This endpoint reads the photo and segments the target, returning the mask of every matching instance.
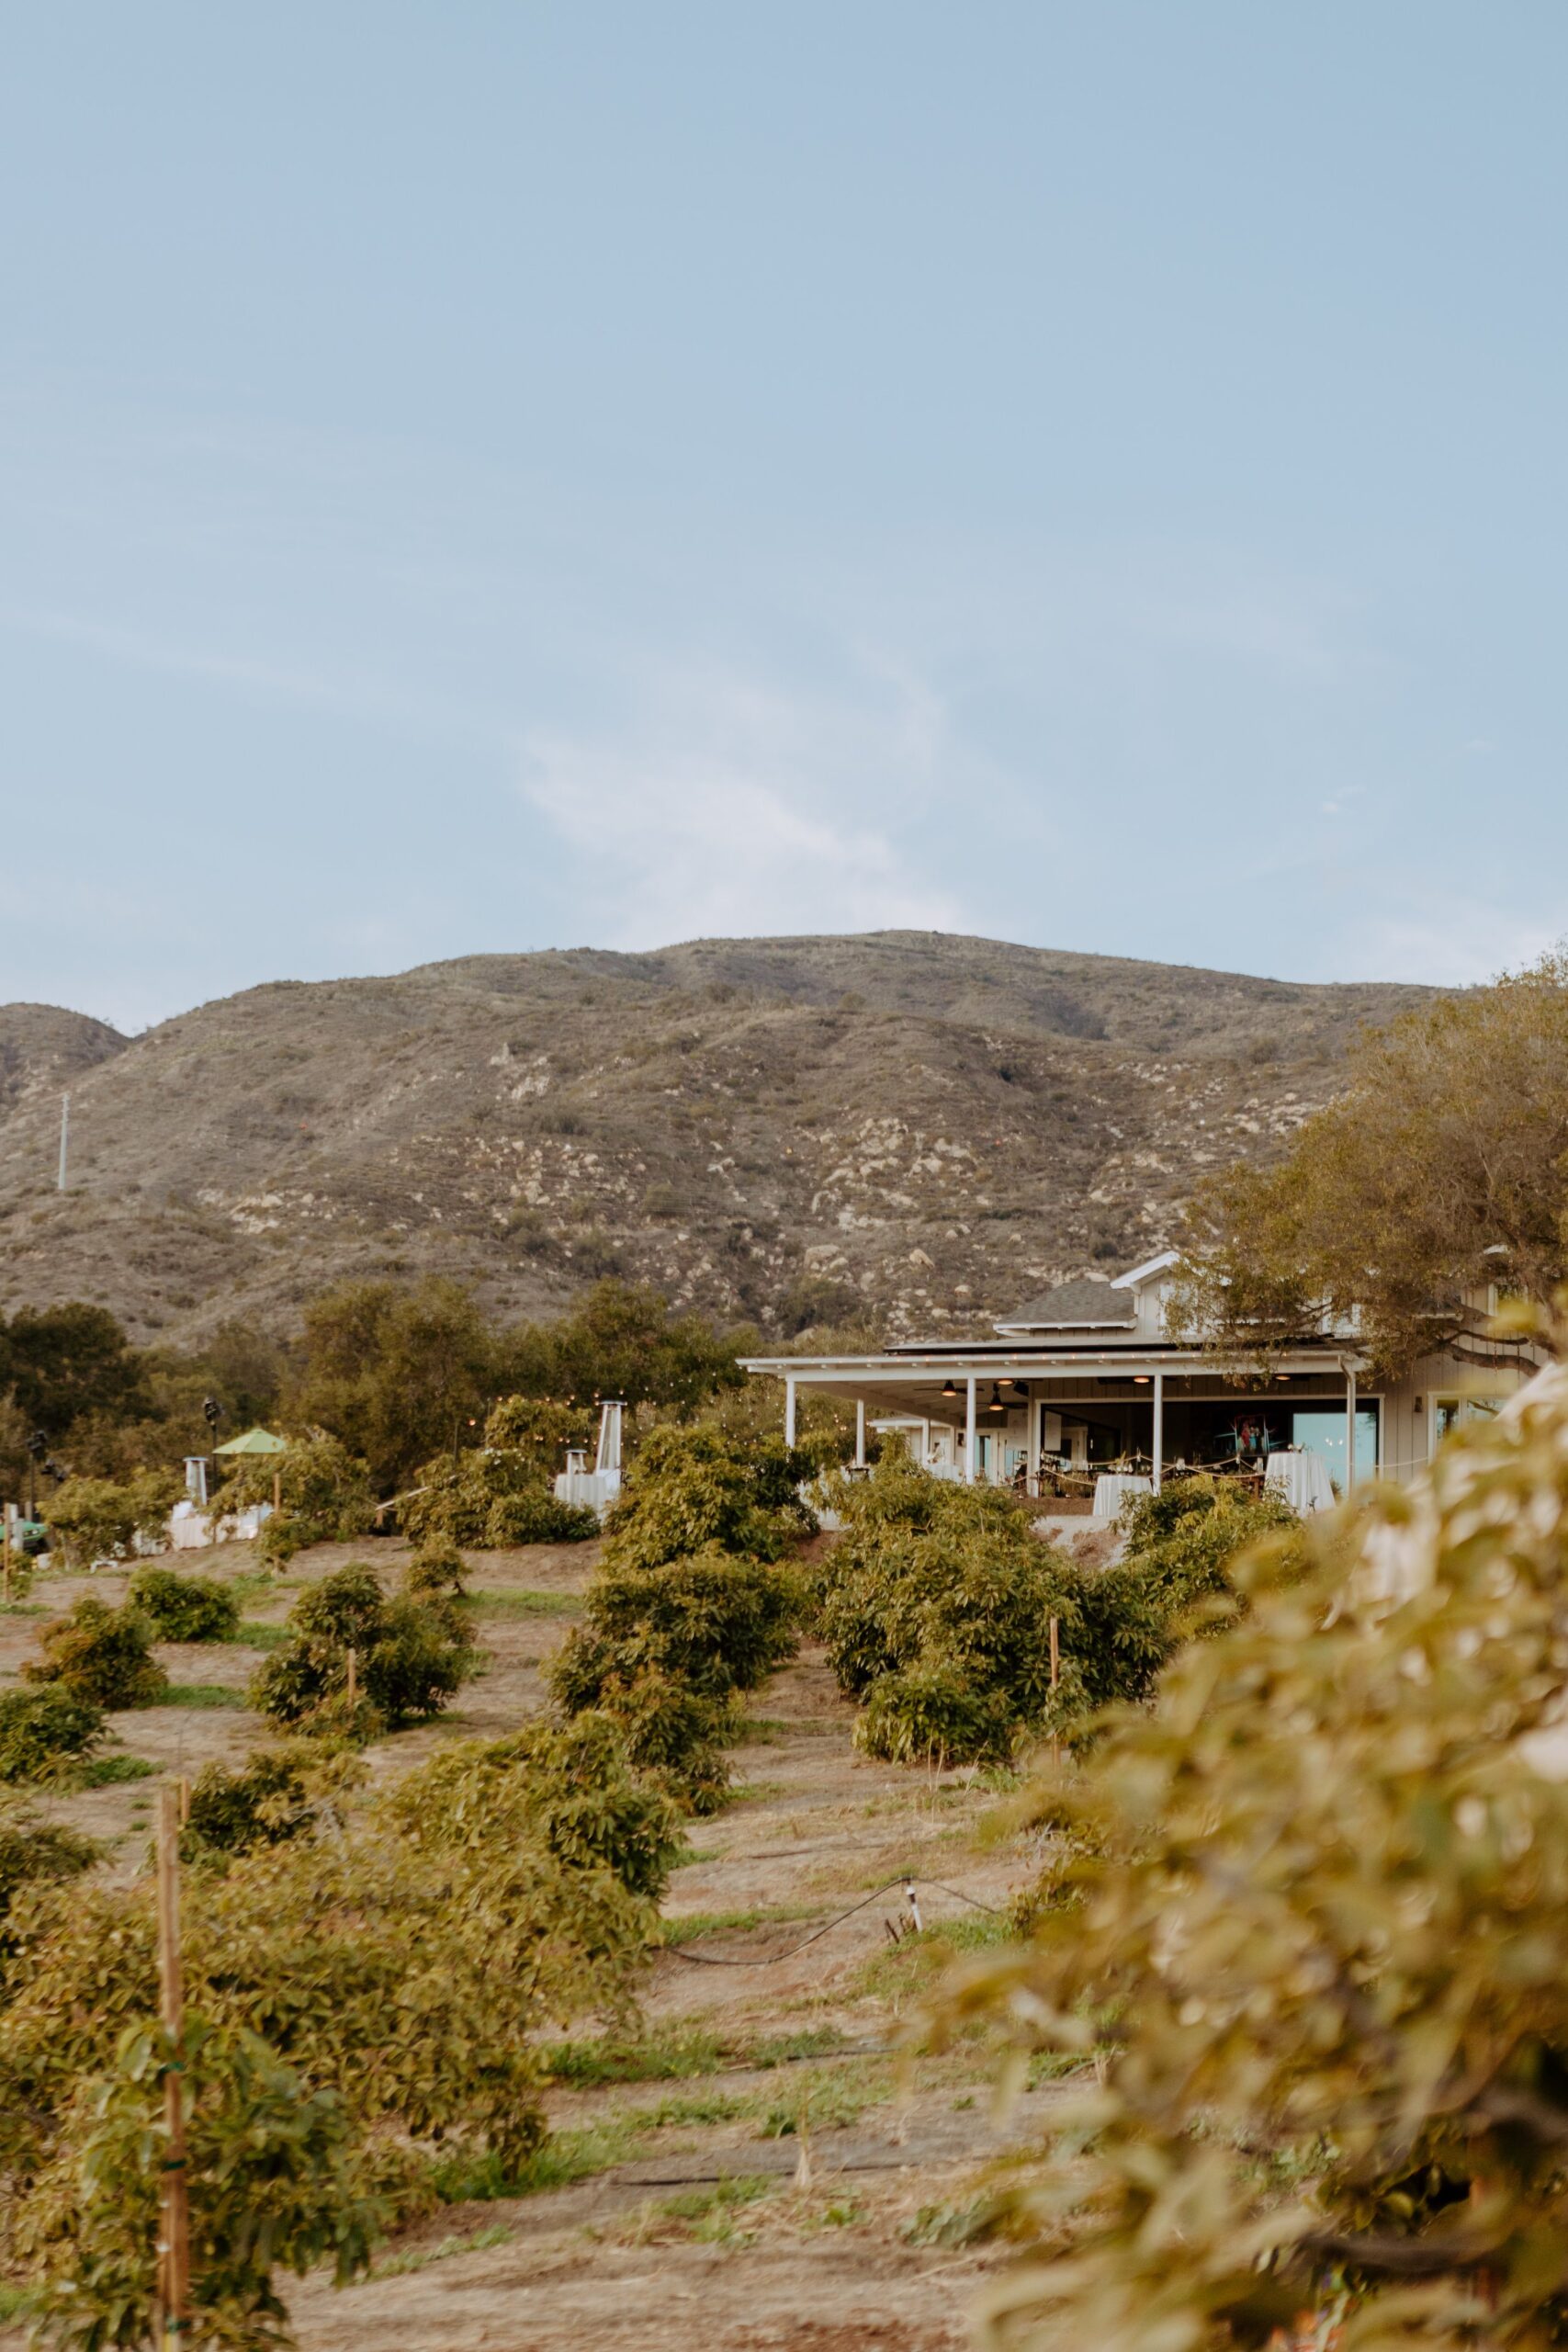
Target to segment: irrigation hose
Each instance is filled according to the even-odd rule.
[[[750,1959],[704,1954],[676,1947],[664,1947],[671,1958],[690,1964],[714,1967],[753,1968],[773,1965],[790,1959],[896,1888],[920,1886],[932,1888],[992,1917],[1004,1917],[1007,1913],[941,1881],[900,1873],[783,1951]]]

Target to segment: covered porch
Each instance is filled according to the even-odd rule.
[[[1321,1508],[1382,1467],[1382,1397],[1361,1387],[1353,1356],[1306,1344],[1263,1376],[1215,1365],[1212,1356],[1156,1345],[1145,1353],[982,1347],[975,1351],[894,1351],[881,1357],[754,1360],[746,1367],[784,1383],[785,1437],[794,1442],[801,1396],[817,1391],[837,1395],[856,1407],[856,1463],[863,1466],[871,1436],[894,1437],[935,1477],[1010,1487],[1043,1503],[1047,1512],[1113,1517],[1130,1492],[1157,1490],[1168,1473],[1203,1470],[1277,1487],[1303,1509]]]

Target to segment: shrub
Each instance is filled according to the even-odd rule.
[[[25,1885],[60,1882],[79,1875],[99,1859],[102,1849],[96,1842],[62,1825],[40,1823],[13,1812],[0,1812],[0,1960],[6,1956],[6,1921],[19,1892]]]
[[[502,1398],[491,1409],[483,1431],[486,1449],[521,1454],[532,1461],[534,1482],[547,1488],[555,1474],[563,1468],[568,1449],[588,1449],[594,1441],[598,1417],[592,1407],[551,1397],[513,1395]]]
[[[435,2148],[479,2148],[504,2178],[541,2139],[542,2028],[580,2014],[621,2020],[659,1919],[653,1902],[632,1887],[658,1884],[675,1834],[669,1803],[637,1781],[609,1728],[585,1725],[554,1747],[532,1726],[510,1764],[466,1766],[450,1750],[399,1784],[348,1806],[340,1836],[254,1842],[205,1877],[182,1922],[187,2013],[224,2037],[246,2029],[297,2076],[285,2099],[303,2132],[313,2096],[333,2093],[345,2117],[342,2177],[331,2195],[345,2206],[378,2184],[401,2211],[421,2203]],[[141,2156],[127,2136],[85,2168],[105,2078],[117,2077],[126,2033],[147,2034],[157,1990],[154,1888],[145,1876],[128,1884],[26,1888],[12,1915],[0,2006],[0,2249],[62,2289],[93,2260]],[[265,2234],[271,2192],[290,2193],[286,2150],[251,2174],[243,2138],[224,2132],[236,2185],[227,2212],[234,2258],[254,2245],[238,2219],[250,2194]],[[193,2078],[192,2200],[224,2190],[224,2164],[202,2118],[227,2095],[201,2089],[199,2054],[187,2047]],[[153,2188],[162,2134],[141,2128]],[[86,2192],[83,2236],[73,2240],[68,2204]],[[127,2227],[153,2243],[127,2188]]]
[[[1080,1571],[1035,1537],[1017,1503],[999,1489],[938,1483],[901,1455],[890,1455],[868,1478],[835,1489],[845,1532],[818,1575],[819,1628],[840,1687],[867,1705],[856,1737],[874,1753],[907,1760],[933,1755],[952,1763],[1003,1755],[1023,1736],[1081,1711],[1086,1631]],[[1062,1685],[1052,1698],[1049,1623],[1058,1619]]]
[[[87,1567],[98,1559],[120,1559],[130,1555],[140,1542],[155,1544],[164,1537],[170,1510],[185,1490],[178,1472],[145,1468],[123,1482],[94,1478],[68,1478],[57,1489],[45,1507],[52,1550],[57,1544],[68,1566]]]
[[[299,2273],[328,2262],[339,2286],[365,2272],[384,2214],[355,2166],[352,2114],[337,2093],[312,2086],[258,2036],[237,2026],[220,2031],[193,2022],[177,2047],[186,2112],[186,2163],[196,2342],[254,2345],[288,2342],[288,2312],[272,2282],[276,2268]],[[73,2099],[61,2152],[32,2186],[17,2235],[19,2250],[41,2276],[37,2310],[55,2342],[80,2346],[149,2345],[153,2339],[163,2152],[164,2076],[172,2051],[164,2030],[143,2023],[124,2033],[107,2080],[84,2082]]]
[[[101,1709],[59,1683],[46,1683],[39,1688],[0,1690],[0,1782],[24,1782],[54,1778],[61,1765],[83,1759],[101,1742],[106,1728]]]
[[[792,1533],[811,1532],[816,1523],[795,1495],[795,1480],[809,1474],[810,1464],[775,1442],[750,1446],[729,1441],[714,1428],[663,1428],[652,1430],[626,1470],[623,1491],[606,1517],[605,1568],[644,1570],[714,1548],[772,1562],[781,1556]]]
[[[694,1690],[716,1698],[756,1688],[793,1653],[801,1597],[795,1578],[759,1561],[731,1558],[712,1544],[704,1552],[649,1569],[598,1575],[589,1589],[585,1628],[573,1630],[553,1661],[549,1675],[557,1693],[570,1708],[595,1705],[607,1680],[628,1681],[648,1667],[686,1681]]]
[[[718,1812],[728,1801],[732,1779],[723,1748],[738,1729],[735,1705],[694,1690],[690,1683],[654,1666],[646,1666],[628,1679],[611,1675],[599,1685],[598,1704],[613,1718],[631,1764],[686,1810],[700,1816]]]
[[[58,1683],[0,1691],[0,1781],[15,1783],[45,1780],[64,1762],[83,1759],[101,1742],[105,1728],[101,1709]]]
[[[592,1540],[600,1532],[598,1516],[594,1510],[564,1503],[552,1495],[525,1492],[499,1496],[491,1503],[484,1523],[483,1544],[486,1549],[505,1549],[547,1543],[573,1543]]]
[[[68,1616],[50,1622],[39,1635],[45,1659],[23,1667],[27,1679],[58,1684],[74,1697],[107,1711],[155,1705],[167,1689],[167,1677],[150,1654],[154,1630],[149,1619],[134,1607],[114,1608],[95,1597],[84,1596]]]
[[[900,1763],[1006,1760],[1016,1743],[1020,1723],[1005,1691],[976,1686],[964,1668],[953,1660],[921,1658],[907,1670],[885,1674],[873,1684],[854,1730],[855,1742],[865,1753]]]
[[[403,1592],[415,1599],[446,1598],[456,1600],[465,1597],[465,1565],[457,1545],[438,1537],[428,1540],[408,1563],[403,1572]]]
[[[36,1559],[14,1543],[10,1552],[8,1597],[11,1601],[25,1601],[31,1589],[36,1571]]]
[[[173,1643],[227,1641],[236,1634],[240,1620],[239,1604],[232,1591],[216,1579],[178,1574],[168,1568],[143,1566],[132,1576],[129,1600],[150,1620],[158,1639]]]
[[[436,1541],[475,1548],[511,1548],[531,1543],[586,1541],[599,1534],[596,1513],[559,1502],[540,1478],[540,1465],[533,1455],[522,1450],[470,1450],[455,1463],[447,1456],[427,1464],[418,1475],[419,1490],[400,1507],[400,1524],[412,1541],[421,1545]]]
[[[1017,2182],[1010,2220],[1023,2258],[989,2296],[993,2324],[1008,2346],[1183,2344],[1195,2352],[1307,2337],[1360,2346],[1550,2346],[1568,2324],[1568,1756],[1561,1703],[1568,1634],[1568,1381],[1554,1368],[1504,1413],[1452,1437],[1415,1494],[1375,1491],[1305,1540],[1309,1567],[1263,1553],[1232,1570],[1252,1603],[1215,1641],[1190,1645],[1167,1670],[1153,1707],[1112,1725],[1089,1764],[1042,1786],[1035,1811],[1075,1849],[1058,1903],[949,2003],[949,2016],[993,2015],[1020,2039],[1081,2057],[1100,2039],[1097,2083],[1077,2123]]]
[[[558,1860],[577,1870],[603,1866],[631,1894],[656,1903],[683,1847],[677,1817],[669,1798],[632,1767],[620,1726],[606,1714],[590,1712],[562,1725],[538,1718],[504,1741],[451,1747],[399,1784],[394,1808],[406,1826],[432,1844],[460,1843],[487,1834],[485,1826],[502,1781],[520,1819],[525,1820]]]
[[[1125,1565],[1137,1572],[1151,1598],[1173,1618],[1193,1609],[1195,1604],[1231,1593],[1228,1565],[1258,1538],[1300,1528],[1300,1521],[1288,1502],[1267,1488],[1256,1496],[1232,1477],[1167,1478],[1160,1491],[1134,1498],[1124,1510]],[[1303,1556],[1299,1541],[1292,1556]]]
[[[184,1844],[190,1849],[237,1855],[262,1842],[277,1843],[300,1834],[310,1825],[312,1810],[307,1799],[307,1763],[298,1745],[288,1745],[257,1752],[237,1771],[215,1760],[205,1766],[191,1786]]]
[[[1013,1498],[997,1489],[933,1481],[899,1452],[879,1464],[869,1479],[834,1487],[845,1533],[818,1573],[818,1623],[840,1687],[867,1705],[855,1736],[870,1752],[904,1761],[926,1754],[954,1762],[993,1758],[1047,1730],[1082,1740],[1091,1718],[1108,1705],[1145,1700],[1184,1634],[1233,1610],[1228,1565],[1260,1534],[1295,1528],[1294,1513],[1275,1497],[1251,1501],[1210,1481],[1177,1483],[1131,1507],[1129,1549],[1115,1568],[1087,1570],[1040,1543]],[[1059,1681],[1054,1695],[1050,1683],[1049,1619],[1059,1621]]]
[[[298,1598],[288,1622],[295,1639],[265,1661],[250,1684],[249,1702],[275,1722],[352,1736],[381,1723],[393,1727],[439,1713],[474,1667],[468,1627],[451,1604],[401,1596],[389,1600],[372,1569],[355,1564],[322,1578]],[[350,1724],[344,1721],[349,1650],[355,1653],[355,1678],[361,1704],[367,1712]]]
[[[284,1563],[300,1550],[322,1542],[349,1542],[369,1532],[374,1523],[374,1498],[367,1468],[336,1438],[321,1431],[290,1442],[284,1454],[243,1460],[226,1481],[212,1505],[218,1516],[274,1501],[276,1479],[282,1504],[263,1524],[257,1551],[266,1559]]]

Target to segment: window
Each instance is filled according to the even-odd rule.
[[[1316,1410],[1295,1410],[1292,1415],[1292,1442],[1323,1454],[1337,1490],[1343,1494],[1346,1485],[1346,1414],[1342,1408]],[[1379,1464],[1379,1415],[1376,1404],[1359,1407],[1356,1415],[1355,1476],[1359,1483],[1376,1476]]]
[[[1434,1448],[1456,1429],[1474,1420],[1494,1419],[1499,1408],[1498,1400],[1450,1396],[1434,1397],[1432,1407]]]

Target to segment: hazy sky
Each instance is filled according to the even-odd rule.
[[[133,1026],[259,979],[384,970],[476,950],[906,924],[1311,978],[1476,978],[1568,932],[1568,711],[1564,710],[1568,14],[1559,0],[267,0],[267,6],[10,0],[0,57],[0,995],[66,1002]]]

